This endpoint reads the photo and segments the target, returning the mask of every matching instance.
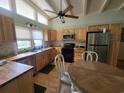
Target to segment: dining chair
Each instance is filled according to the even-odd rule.
[[[98,56],[97,52],[93,51],[84,51],[82,54],[82,60],[89,61],[93,61],[97,62],[98,60]]]
[[[71,93],[81,93],[74,85],[72,82],[72,81],[68,72],[66,71],[65,66],[64,58],[62,54],[58,54],[55,58],[55,63],[56,67],[59,72],[60,76],[59,77],[61,82],[65,84],[66,84],[71,87]]]

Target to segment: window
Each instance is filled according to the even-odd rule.
[[[34,40],[34,44],[36,45],[33,46],[37,47],[41,47],[43,44],[42,40]]]
[[[28,18],[35,20],[35,10],[29,5],[24,1],[22,0],[16,0],[16,5],[17,13]]]
[[[32,47],[31,46],[31,41],[27,40],[19,40],[17,41],[18,49],[23,49]]]
[[[33,30],[32,35],[33,35],[34,45],[36,47],[42,47],[43,45],[43,35],[42,31]]]
[[[46,25],[48,25],[48,21],[46,17],[45,17],[39,13],[38,14],[38,22],[42,23]]]
[[[0,0],[0,7],[10,10],[11,9],[10,6],[10,0]]]
[[[20,27],[16,26],[16,35],[17,41],[18,49],[26,49],[31,48],[31,33],[29,29],[27,28]]]

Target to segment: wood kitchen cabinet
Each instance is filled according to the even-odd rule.
[[[24,73],[18,77],[9,82],[7,83],[9,84],[7,84],[2,87],[0,87],[0,93],[34,93],[33,85],[33,81],[32,70],[29,71],[25,73]]]
[[[56,30],[45,30],[44,33],[44,37],[45,41],[56,41],[57,39],[57,34]]]
[[[57,39],[56,40],[57,35],[56,30],[50,30],[50,40],[52,41],[56,41]]]
[[[109,30],[109,24],[104,24],[102,25],[96,25],[88,26],[88,32],[89,32],[102,31],[104,27],[105,28],[107,29],[105,30]]]
[[[111,37],[111,43],[109,56],[109,60],[110,64],[114,65],[115,67],[117,64],[117,60],[119,51],[119,47],[121,34],[122,29],[121,31],[122,27],[122,25],[120,24],[112,24],[110,25]]]
[[[43,52],[41,53],[36,54],[36,71],[38,71],[42,69],[46,64],[45,63],[45,59],[47,59],[43,57],[45,57]]]
[[[85,50],[85,48],[74,48],[74,61],[78,62],[79,61],[82,59],[82,54]]]
[[[45,29],[44,30],[44,41],[50,41],[50,33],[47,28]]]
[[[62,29],[57,29],[56,33],[57,31],[57,41],[59,41],[63,40],[63,33]]]
[[[12,42],[16,41],[15,31],[15,27],[14,20],[13,19],[6,16],[0,15],[0,41],[3,42]]]
[[[71,29],[63,29],[63,35],[70,34],[74,34],[75,33],[75,29],[73,28],[69,28]]]
[[[46,65],[52,62],[53,62],[54,59],[56,55],[57,54],[55,49],[53,48],[46,50],[42,52],[35,55],[36,57],[36,71],[38,71],[45,67]]]
[[[86,38],[87,28],[76,28],[75,31],[75,40],[80,41],[86,42]]]

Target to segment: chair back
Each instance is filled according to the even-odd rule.
[[[96,61],[97,63],[98,59],[98,55],[97,52],[91,51],[90,52],[92,56],[92,60],[93,58],[95,62]]]
[[[82,54],[82,60],[88,61],[92,61],[93,59],[92,60],[92,56],[90,52],[91,51],[84,51]]]
[[[58,71],[59,71],[60,75],[62,75],[65,71],[65,69],[64,58],[62,54],[58,54],[55,58],[55,60],[54,61]]]
[[[82,60],[89,61],[96,61],[97,63],[98,59],[98,54],[96,52],[92,51],[84,51],[82,54]]]

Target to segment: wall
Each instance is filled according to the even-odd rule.
[[[124,10],[120,11],[110,11],[104,12],[100,14],[96,13],[85,16],[83,16],[78,19],[69,19],[71,18],[65,19],[66,21],[66,23],[64,24],[61,23],[59,19],[58,21],[57,19],[50,22],[49,23],[49,28],[53,29],[64,28],[74,28],[81,27],[89,25],[103,24],[118,23],[123,23],[124,25]]]
[[[14,42],[10,42],[12,43],[1,43],[0,46],[0,59],[4,58],[8,56],[16,55],[17,53],[16,43]]]

